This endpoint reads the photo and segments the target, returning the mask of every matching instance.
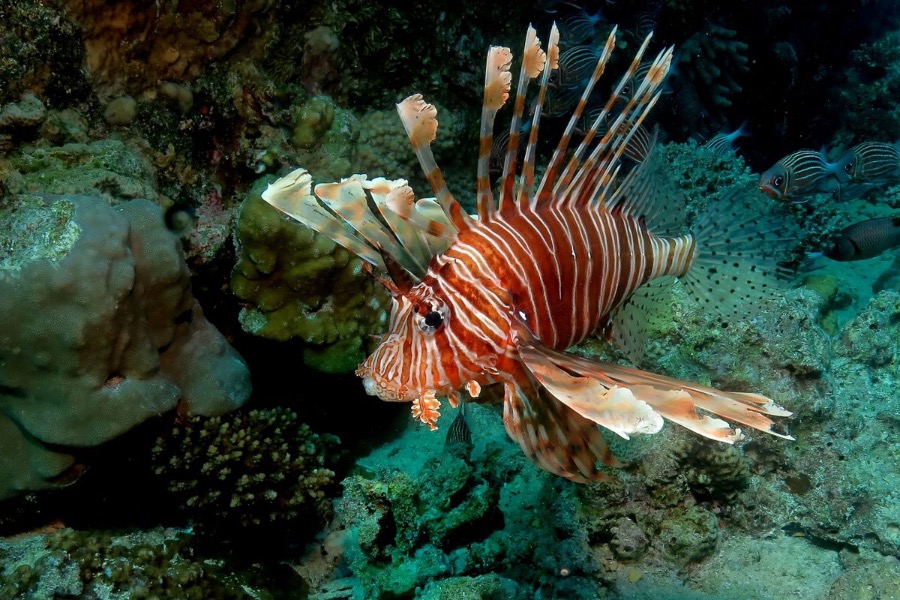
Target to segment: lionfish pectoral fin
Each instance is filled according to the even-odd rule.
[[[612,467],[621,466],[609,449],[598,428],[591,422],[551,398],[527,373],[523,372],[512,381],[504,384],[504,423],[510,437],[517,441],[525,455],[549,472],[579,483],[594,481],[606,481],[610,478],[598,468],[598,462]]]
[[[768,398],[757,394],[724,391],[610,363],[601,363],[531,344],[522,344],[519,349],[523,360],[536,379],[561,402],[579,414],[625,437],[628,433],[656,433],[665,418],[708,438],[732,444],[742,438],[740,429],[731,427],[729,420],[786,439],[794,438],[775,429],[776,424],[769,416],[787,417],[792,414]]]
[[[625,439],[629,439],[629,435],[638,433],[649,434],[657,433],[663,426],[663,418],[640,395],[646,396],[646,390],[633,390],[626,386],[617,385],[584,369],[577,369],[577,365],[567,365],[564,354],[552,352],[538,344],[523,344],[518,347],[520,355],[531,373],[550,394],[579,415],[610,430]]]

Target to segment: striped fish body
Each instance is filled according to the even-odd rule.
[[[878,183],[884,183],[895,180],[900,176],[900,151],[895,145],[881,142],[864,142],[852,147],[846,156],[847,161],[845,168],[851,182]]]
[[[679,238],[660,238],[650,233],[642,221],[619,211],[549,208],[495,220],[464,232],[440,261],[444,266],[435,276],[438,286],[444,280],[451,282],[454,290],[503,289],[504,305],[480,320],[496,319],[502,310],[522,320],[542,343],[554,349],[563,350],[581,341],[596,331],[610,313],[644,283],[661,275],[682,275],[689,269],[694,250],[693,238],[689,234]],[[480,306],[478,299],[473,299],[471,307]]]
[[[497,203],[490,178],[494,118],[510,97],[512,54],[508,48],[493,47],[488,51],[476,187],[478,219],[466,214],[449,190],[430,148],[438,130],[437,109],[415,94],[396,106],[435,198],[416,201],[405,180],[368,179],[362,175],[312,187],[311,176],[302,168],[272,184],[262,197],[281,211],[341,244],[365,261],[371,273],[392,293],[389,329],[374,352],[356,369],[368,393],[388,401],[411,401],[413,417],[435,430],[443,398],[457,406],[463,390],[476,399],[485,385],[502,383],[505,428],[527,456],[547,470],[579,483],[604,478],[599,463],[614,463],[597,424],[623,437],[660,432],[665,418],[709,438],[732,444],[743,435],[729,420],[782,437],[769,417],[790,414],[766,397],[751,393],[727,392],[617,365],[592,361],[563,351],[604,326],[625,346],[639,337],[617,335],[628,322],[641,321],[641,303],[630,302],[648,282],[666,275],[677,275],[713,309],[728,315],[745,312],[731,303],[734,296],[766,298],[775,258],[760,245],[768,238],[783,240],[784,236],[747,211],[760,207],[740,189],[713,203],[692,233],[682,234],[684,205],[664,174],[665,165],[642,124],[657,98],[674,53],[665,48],[636,81],[648,36],[610,97],[574,150],[568,146],[616,43],[613,29],[539,183],[534,175],[540,116],[546,103],[551,71],[558,68],[559,32],[553,26],[545,53],[533,27],[526,36]],[[541,80],[529,126],[523,126],[528,82]],[[636,139],[644,150],[631,157],[640,164],[620,180],[617,174]],[[520,139],[528,136],[520,159]]]
[[[759,189],[769,196],[776,199],[794,199],[822,192],[832,191],[847,180],[846,168],[851,156],[846,155],[836,162],[827,162],[823,151],[799,150],[781,159],[760,176]]]
[[[447,395],[473,380],[481,386],[519,376],[521,369],[508,363],[519,361],[513,333],[515,322],[522,322],[545,346],[562,351],[597,331],[609,314],[649,279],[664,275],[682,275],[689,269],[694,250],[693,237],[663,238],[652,235],[642,221],[620,211],[548,208],[472,225],[442,254],[435,258],[421,284],[395,301],[390,327],[391,334],[357,372],[368,381],[369,391],[385,400],[413,401],[428,389],[438,396]],[[425,335],[424,317],[433,312],[440,313],[441,328]]]

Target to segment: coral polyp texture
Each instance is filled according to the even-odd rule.
[[[154,473],[167,481],[167,489],[187,513],[196,517],[198,522],[237,526],[244,530],[255,527],[296,527],[298,523],[313,524],[328,513],[331,504],[325,494],[334,481],[335,474],[332,469],[339,441],[335,436],[315,434],[293,411],[282,408],[247,411],[219,417],[193,417],[183,423],[175,423],[168,433],[159,437],[153,449]]]
[[[187,414],[216,415],[235,409],[248,399],[251,387],[247,364],[204,317],[191,292],[190,275],[176,239],[164,226],[160,208],[147,200],[135,200],[113,207],[101,199],[87,196],[63,196],[52,199],[25,196],[0,208],[0,218],[6,229],[0,252],[0,446],[0,500],[23,491],[57,486],[71,481],[81,472],[83,450],[108,442],[146,420],[175,409]]]

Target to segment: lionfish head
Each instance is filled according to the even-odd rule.
[[[389,330],[377,348],[359,367],[356,372],[363,380],[367,393],[388,401],[410,401],[429,396],[445,396],[462,385],[448,374],[442,353],[448,351],[450,346],[447,339],[447,322],[450,316],[447,304],[425,284],[419,284],[406,291],[391,285],[392,305]]]

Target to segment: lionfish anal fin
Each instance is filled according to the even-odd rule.
[[[605,481],[610,478],[599,469],[598,462],[610,466],[621,466],[613,455],[595,424],[555,400],[524,369],[504,384],[504,423],[509,436],[518,442],[524,454],[546,470],[575,482]]]

